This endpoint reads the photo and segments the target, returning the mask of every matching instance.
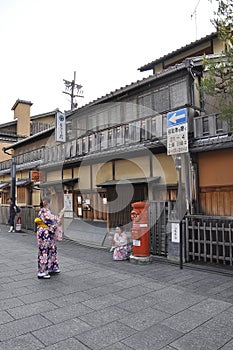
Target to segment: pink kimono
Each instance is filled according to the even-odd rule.
[[[116,233],[114,236],[115,247],[114,249],[113,256],[113,260],[119,261],[128,259],[131,251],[131,248],[128,242],[128,238],[125,232],[123,232],[120,234]]]

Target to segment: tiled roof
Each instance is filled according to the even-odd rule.
[[[72,115],[76,112],[96,104],[102,103],[111,99],[112,98],[122,95],[129,91],[152,82],[153,81],[174,72],[182,69],[186,67],[185,63],[187,59],[192,59],[195,63],[196,66],[201,64],[204,56],[193,56],[195,57],[190,57],[186,59],[184,58],[183,62],[174,65],[162,70],[162,71],[149,76],[140,80],[138,80],[118,89],[117,89],[86,104],[74,111],[68,111],[66,116]],[[209,35],[188,45],[170,53],[170,54],[164,56],[155,61],[154,61],[149,64],[154,64],[154,63],[163,59],[168,58],[179,53],[210,39],[217,37],[217,33],[213,33]],[[205,57],[219,57],[220,54],[210,54]]]
[[[37,119],[49,116],[56,114],[58,112],[60,112],[59,108],[56,108],[56,109],[50,112],[40,114],[36,115],[30,117],[31,120]]]
[[[17,148],[17,147],[22,145],[23,144],[30,143],[37,139],[39,139],[45,137],[46,137],[47,134],[51,134],[55,130],[55,126],[53,126],[49,128],[39,132],[33,135],[26,137],[22,140],[20,140],[16,142],[15,143],[5,147],[2,148],[5,150],[7,150]]]
[[[38,119],[41,118],[49,116],[56,114],[54,113],[61,111],[57,108],[54,110],[49,112],[36,115],[32,116],[30,116],[30,120]],[[17,120],[12,120],[14,121],[10,121],[5,123],[1,123],[0,125],[0,129],[4,127],[15,125],[17,124]]]
[[[196,46],[201,44],[206,41],[210,40],[218,36],[216,32],[214,32],[200,39],[190,43],[161,57],[149,63],[138,68],[141,72],[146,71],[152,69],[157,64],[167,59],[177,55],[190,49]]]
[[[183,69],[186,68],[185,64],[183,61],[182,63],[176,64],[173,66],[171,66],[158,73],[151,75],[150,76],[129,84],[125,86],[115,90],[90,102],[79,108],[71,113],[72,115],[82,110],[91,106],[109,101],[113,98],[117,97],[135,89],[144,85],[149,84],[154,81],[162,77],[170,74]]]
[[[230,133],[226,133],[226,134],[201,138],[193,141],[190,146],[192,153],[203,151],[207,151],[212,150],[227,148],[232,148],[233,146],[233,135]]]

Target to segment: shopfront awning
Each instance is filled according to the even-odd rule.
[[[42,182],[39,184],[39,187],[42,188],[58,186],[64,185],[73,187],[77,182],[78,184],[79,178],[69,178],[71,179],[56,180],[52,181]]]
[[[16,186],[21,187],[25,187],[31,184],[33,182],[31,180],[27,179],[20,179],[22,180],[17,180],[16,182]]]
[[[8,182],[0,182],[0,192],[4,190],[5,188],[10,187],[10,183]]]
[[[133,184],[139,184],[148,183],[146,184],[158,183],[160,180],[160,176],[156,176],[158,177],[139,178],[134,178],[122,180],[110,180],[96,185],[99,187],[105,187],[117,185],[126,185],[130,183]]]

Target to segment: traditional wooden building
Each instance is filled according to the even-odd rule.
[[[0,199],[2,204],[6,204],[8,198],[11,194],[11,177],[12,161],[17,161],[17,165],[16,184],[17,188],[16,193],[16,197],[19,205],[36,205],[39,199],[35,200],[31,186],[34,182],[33,175],[33,168],[31,168],[27,171],[26,161],[38,161],[39,154],[34,153],[29,158],[28,153],[36,147],[36,149],[43,148],[46,144],[43,142],[34,144],[30,143],[27,139],[31,140],[36,133],[39,140],[41,132],[54,128],[55,124],[55,118],[58,110],[57,109],[53,111],[33,116],[31,116],[30,109],[32,105],[32,102],[18,99],[14,104],[12,108],[14,112],[14,120],[0,125],[0,145],[1,149],[0,156],[1,164],[0,187]],[[14,145],[18,145],[20,152],[20,161],[17,157],[18,153],[14,149]],[[36,196],[40,199],[40,194]]]
[[[221,216],[227,220],[233,216],[233,203],[232,199],[233,189],[233,138],[227,123],[219,118],[218,111],[213,109],[211,99],[203,95],[198,88],[203,72],[202,58],[204,53],[211,57],[221,51],[223,46],[214,33],[139,68],[140,71],[153,70],[153,75],[111,92],[66,115],[66,142],[56,142],[53,128],[41,132],[4,148],[5,152],[13,151],[13,158],[16,163],[17,178],[21,179],[26,178],[31,171],[37,171],[40,176],[31,186],[33,193],[30,204],[25,197],[23,203],[34,205],[38,205],[38,197],[34,191],[52,194],[54,208],[60,209],[63,205],[64,195],[70,195],[73,212],[69,219],[105,223],[108,231],[119,222],[129,228],[131,223],[130,216],[131,204],[136,201],[150,201],[151,250],[157,254],[167,255],[170,236],[167,230],[168,219],[176,208],[178,189],[184,189],[182,213],[187,218],[186,227],[186,259],[209,259],[208,250],[213,248],[211,239],[206,237],[204,233],[192,226],[196,216],[217,218]],[[168,135],[168,116],[171,111],[174,115],[182,109],[187,115],[185,130],[172,129],[180,137]],[[6,181],[10,174],[10,165],[3,161],[0,165],[0,174],[2,181]],[[231,246],[228,239],[228,248],[221,252],[222,256],[228,251],[229,259],[224,261],[230,261]],[[218,230],[215,230],[214,250],[217,246]],[[231,232],[222,226],[222,233]],[[170,141],[170,155],[168,151],[168,136]],[[186,152],[180,151],[185,146]],[[178,147],[174,153],[173,147]],[[180,165],[181,171],[177,171]]]

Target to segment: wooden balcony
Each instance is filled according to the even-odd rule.
[[[105,152],[116,147],[126,147],[156,141],[160,141],[161,145],[166,144],[167,130],[167,119],[166,114],[161,115],[151,116],[138,120],[118,125],[93,132],[89,132],[78,138],[70,140],[65,143],[56,144],[52,147],[46,148],[45,147],[18,155],[14,157],[18,170],[22,167],[27,168],[31,168],[42,165],[51,164],[49,165],[60,163],[90,154],[94,154],[98,152]],[[189,125],[189,130],[194,130],[190,136],[195,140],[227,134],[230,130],[230,126],[224,121],[219,118],[215,113],[211,115],[206,115],[190,118]],[[0,172],[4,173],[10,170],[11,166],[11,160],[0,162]]]
[[[212,114],[210,115],[202,115],[194,118],[194,138],[197,139],[205,137],[211,137],[225,134],[229,132],[230,132],[230,126],[227,122],[222,119],[219,118],[218,114]],[[233,124],[233,120],[232,118],[232,122]]]

